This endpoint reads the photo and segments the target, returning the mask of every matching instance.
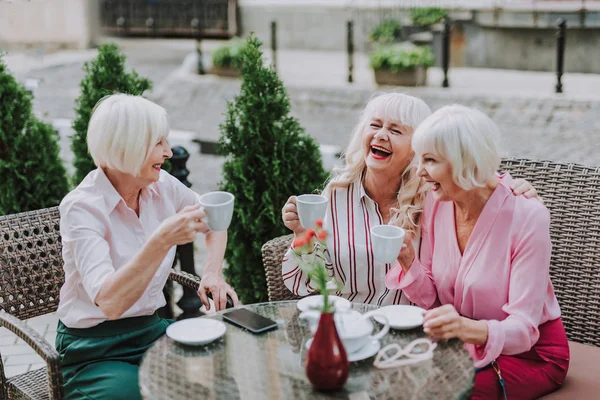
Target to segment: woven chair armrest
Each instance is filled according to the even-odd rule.
[[[24,341],[41,357],[42,357],[46,363],[56,362],[58,366],[59,355],[53,346],[49,343],[43,337],[24,322],[17,318],[9,314],[4,311],[0,311],[0,325],[8,329]]]
[[[168,279],[177,282],[183,286],[191,289],[197,291],[201,280],[201,278],[195,275],[182,271],[171,269]]]
[[[201,282],[201,278],[195,275],[179,270],[171,269],[171,271],[168,279],[176,282],[187,288],[197,291]],[[226,308],[233,308],[233,301],[229,295],[227,295],[227,303]],[[212,296],[209,292],[208,297],[212,299]]]
[[[48,343],[48,341],[24,322],[17,318],[9,314],[4,311],[0,311],[0,326],[8,329],[29,345],[47,364],[48,380],[50,386],[50,390],[52,394],[51,398],[61,398],[63,383],[60,367],[60,359],[58,353],[52,344]]]

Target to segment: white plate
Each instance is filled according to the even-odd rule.
[[[323,299],[323,295],[314,295],[312,296],[308,296],[302,299],[297,302],[297,307],[300,311],[304,311],[313,310],[322,307]],[[347,309],[351,308],[351,303],[347,299],[337,296],[329,295],[329,300],[334,303],[336,310]]]
[[[226,330],[226,326],[223,322],[209,318],[192,318],[178,321],[168,326],[166,332],[167,336],[176,341],[188,345],[203,345],[212,342],[225,334]]]
[[[423,314],[425,310],[417,306],[403,305],[390,305],[392,306],[387,306],[377,309],[378,314],[383,314],[389,321],[390,328],[395,329],[412,329],[421,326],[424,318]],[[384,319],[376,316],[376,315],[372,317],[378,322],[385,325]]]
[[[380,340],[372,340],[364,346],[357,351],[353,353],[347,353],[347,355],[349,362],[355,362],[363,360],[372,357],[378,353],[381,348]],[[312,343],[313,339],[312,338],[307,341],[306,345],[306,349],[309,349]]]

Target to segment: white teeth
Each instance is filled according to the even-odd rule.
[[[371,146],[373,149],[383,152],[387,154],[391,154],[392,153],[388,150],[384,148],[377,146]]]

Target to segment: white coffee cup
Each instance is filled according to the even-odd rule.
[[[302,226],[306,229],[314,229],[317,220],[323,220],[327,211],[328,200],[325,196],[313,194],[305,194],[297,196],[296,200],[299,219]]]
[[[335,312],[334,317],[337,332],[344,345],[345,350],[349,353],[354,353],[358,351],[371,341],[380,339],[388,333],[390,327],[386,317],[377,310],[375,310],[362,314],[355,310],[350,310],[343,312]],[[315,310],[311,310],[300,313],[299,318],[307,320],[309,324],[309,328],[313,334],[316,332],[321,313]],[[374,326],[370,318],[376,315],[385,320],[384,326],[377,334],[373,335]]]
[[[232,218],[234,206],[234,195],[230,193],[221,191],[213,191],[200,196],[199,202],[204,209],[206,213],[205,221],[211,231],[226,231],[230,224]]]
[[[397,259],[403,246],[405,233],[404,229],[391,225],[378,225],[380,226],[375,226],[370,229],[371,235],[371,239],[373,251],[376,261],[383,263],[394,263]]]

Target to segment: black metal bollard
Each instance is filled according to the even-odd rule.
[[[271,40],[272,58],[272,62],[273,68],[276,73],[277,69],[277,25],[276,21],[272,21],[271,24]]]
[[[445,17],[444,24],[444,28],[442,34],[442,64],[444,75],[444,79],[442,85],[445,89],[449,87],[448,73],[450,62],[450,49],[451,29],[451,25],[449,17]]]
[[[555,89],[556,93],[563,93],[562,77],[564,70],[564,57],[566,41],[566,20],[560,17],[557,21],[558,25],[558,29],[556,33],[557,49],[557,81]]]
[[[353,25],[353,21],[347,21],[347,42],[348,64],[348,82],[351,83],[353,82],[354,59],[353,58],[354,48]]]
[[[118,29],[118,33],[122,35],[125,34],[126,25],[126,21],[125,17],[121,15],[117,18],[116,23]]]
[[[205,73],[203,62],[203,56],[201,48],[200,22],[198,18],[193,18],[190,23],[192,27],[194,37],[196,42],[197,64],[197,74],[204,75]]]
[[[145,22],[145,23],[147,30],[147,36],[149,36],[150,37],[155,35],[155,22],[153,18],[152,17],[148,17]]]
[[[189,172],[186,167],[186,163],[190,156],[186,149],[180,146],[172,147],[173,156],[171,159],[172,169],[171,174],[182,182],[186,187],[191,187],[191,183],[187,179]],[[182,297],[177,304],[184,312],[178,319],[182,319],[196,317],[203,314],[199,310],[202,304],[197,292],[184,286]],[[181,270],[196,276],[195,269],[193,243],[188,244],[177,246],[177,258],[179,261]]]

